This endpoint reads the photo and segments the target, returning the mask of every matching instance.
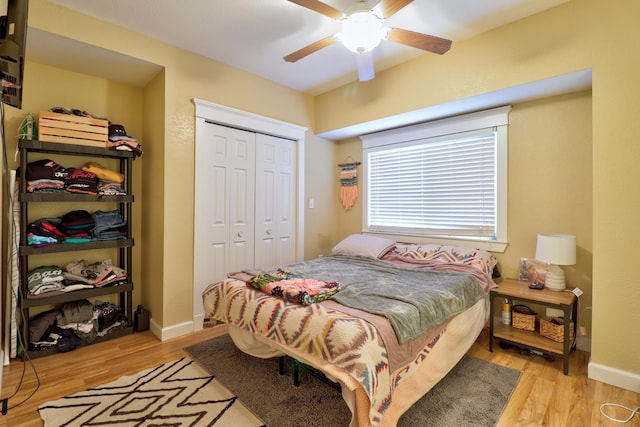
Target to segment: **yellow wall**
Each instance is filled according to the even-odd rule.
[[[614,376],[620,372],[631,373],[630,387],[640,391],[640,340],[637,332],[629,330],[640,324],[640,311],[635,307],[640,298],[640,286],[635,266],[638,255],[640,192],[633,189],[640,180],[638,135],[640,131],[640,87],[637,77],[640,73],[640,58],[636,47],[640,34],[636,21],[640,13],[640,3],[636,1],[574,0],[558,7],[454,45],[445,56],[426,55],[414,61],[378,74],[372,81],[335,90],[316,97],[316,132],[323,132],[375,119],[457,100],[585,69],[592,69],[592,196],[593,230],[577,236],[581,249],[578,255],[584,264],[576,268],[585,269],[575,278],[577,282],[588,281],[588,264],[592,261],[592,350],[590,367]],[[526,237],[526,241],[518,241],[512,236],[533,236],[538,229],[526,233],[517,231],[510,225],[511,243],[520,249],[520,253],[533,250],[533,237]],[[555,220],[549,215],[540,225],[562,227],[569,225],[568,218]],[[513,271],[514,264],[504,262],[506,271]],[[511,206],[510,215],[525,208]],[[524,176],[510,174],[513,179],[527,180]],[[567,126],[582,125],[569,122]],[[532,105],[530,111],[539,110]]]
[[[592,180],[591,91],[583,91],[513,105],[509,118],[508,171],[508,198],[509,244],[504,253],[494,253],[499,261],[499,268],[504,278],[518,278],[520,257],[535,257],[537,232],[558,232],[577,235],[577,265],[564,267],[568,285],[578,287],[585,292],[580,301],[580,307],[590,307],[592,303],[592,197],[593,189]],[[362,230],[362,204],[361,198],[351,212],[339,207],[338,226],[340,239]],[[342,159],[350,156],[359,161],[362,157],[362,146],[358,137],[338,142],[337,158]],[[591,312],[586,309],[579,323],[586,328],[588,336],[591,332]],[[535,307],[542,316],[546,315],[542,308]]]
[[[181,50],[52,4],[44,0],[31,0],[28,26],[161,65],[164,70],[139,92],[140,98],[135,106],[135,128],[126,130],[143,140],[144,156],[135,163],[142,171],[140,176],[141,188],[136,194],[136,205],[144,214],[139,228],[141,252],[136,259],[142,278],[136,285],[142,295],[134,303],[142,302],[150,309],[152,320],[165,330],[192,322],[193,250],[194,116],[193,97],[311,128],[314,124],[314,102],[313,98],[231,67]],[[307,193],[316,199],[316,208],[307,210],[307,223],[317,227],[305,229],[305,257],[312,257],[326,250],[336,239],[333,231],[334,213],[331,205],[333,176],[325,171],[334,171],[331,143],[308,132],[305,142],[306,170]],[[95,101],[104,96],[83,89],[72,96],[62,93],[52,97],[52,102],[73,105]],[[27,64],[26,95],[37,97],[33,81],[52,82],[46,74],[37,72],[32,64]],[[73,88],[73,80],[66,83]]]
[[[640,133],[638,115],[640,57],[635,53],[640,31],[636,25],[640,4],[633,0],[574,0],[554,9],[456,44],[445,56],[427,55],[379,74],[371,82],[352,84],[315,98],[301,94],[231,67],[191,54],[50,4],[45,0],[30,1],[30,26],[162,65],[164,75],[153,80],[137,101],[145,107],[142,119],[133,111],[135,132],[142,131],[145,146],[157,156],[146,153],[143,159],[143,271],[154,271],[150,277],[142,277],[142,299],[150,301],[152,314],[165,328],[191,321],[193,224],[193,191],[193,163],[194,147],[192,98],[196,97],[308,127],[317,133],[588,68],[593,69],[592,112],[592,233],[584,230],[587,219],[571,224],[565,215],[539,217],[537,226],[574,226],[580,248],[579,262],[585,263],[592,257],[593,301],[592,364],[636,374],[640,373],[640,339],[629,335],[628,328],[640,324],[640,312],[636,307],[640,292],[634,268],[640,224],[635,218],[640,207],[640,192],[633,192],[633,184],[640,182],[636,136]],[[343,161],[345,152],[341,145],[327,149],[330,143],[307,133],[305,172],[307,196],[316,198],[316,210],[306,209],[308,216],[305,232],[305,255],[309,257],[327,251],[350,227],[343,225],[336,197],[337,162]],[[534,120],[545,125],[549,114],[565,115],[568,126],[586,115],[588,94],[558,98],[549,104],[544,102],[523,104],[512,115],[515,133],[521,121]],[[510,227],[513,253],[501,260],[504,271],[514,271],[514,260],[526,251],[533,252],[533,236],[538,230],[520,230],[527,221],[519,217],[522,207],[509,206],[519,228]],[[70,91],[42,104],[92,102],[93,97]],[[534,188],[536,180],[523,172],[513,171],[510,177]],[[51,84],[50,76],[35,72],[34,64],[28,64],[29,85],[37,78]],[[588,280],[587,265],[581,264],[572,280]],[[574,139],[590,133],[574,123],[576,129],[565,129]],[[570,171],[577,171],[580,178],[589,173],[570,164]],[[151,129],[154,123],[164,123],[164,130]],[[535,144],[529,139],[525,139],[523,151]],[[588,196],[580,194],[580,203],[589,203]],[[37,97],[28,88],[24,96]],[[548,146],[548,154],[554,154],[556,147]],[[148,105],[159,101],[163,106]]]
[[[14,155],[17,145],[18,128],[25,115],[30,112],[37,118],[37,113],[55,106],[61,106],[81,109],[99,117],[109,117],[113,122],[123,124],[130,135],[139,135],[141,131],[142,108],[142,93],[140,89],[99,78],[73,72],[42,64],[27,61],[25,68],[25,87],[22,111],[5,105],[5,128],[8,154],[7,158],[9,169],[16,169],[19,165],[19,158]],[[40,204],[34,209],[30,209],[29,221],[48,216],[58,216],[75,209],[88,209],[86,204],[65,203],[63,204]],[[51,157],[65,167],[80,167],[87,161],[97,161],[93,158],[55,156]],[[61,265],[78,260],[78,253],[62,253],[49,256],[46,261]],[[134,161],[132,183],[134,194],[140,194],[141,186],[141,161]],[[135,239],[140,238],[141,210],[134,204],[132,223]],[[91,262],[114,256],[112,252],[108,251],[94,251],[84,259]],[[93,208],[104,210],[116,209],[118,205],[108,204],[97,204]],[[104,159],[98,161],[106,167],[117,168],[117,163]],[[139,283],[141,272],[134,269],[133,276],[134,283]],[[50,158],[48,154],[30,155],[30,161],[40,158]],[[135,288],[134,293],[134,301],[140,301],[140,288]],[[136,247],[133,254],[139,256],[140,248]],[[35,263],[40,263],[36,258]]]
[[[318,137],[312,140],[307,140],[305,158],[306,193],[305,208],[305,259],[315,258],[322,254],[328,254],[339,238],[339,225],[337,228],[337,211],[334,205],[338,197],[335,185],[339,170],[335,161],[335,154],[336,144]],[[314,200],[314,209],[309,209],[309,198]]]
[[[133,263],[134,267],[142,271],[144,279],[139,286],[143,289],[141,303],[145,308],[149,309],[154,322],[159,325],[164,325],[164,296],[163,287],[164,263],[159,261],[163,259],[164,224],[165,216],[163,207],[165,172],[165,148],[163,143],[166,125],[164,119],[164,92],[165,82],[163,69],[152,81],[148,83],[143,92],[143,133],[145,137],[144,152],[140,160],[144,164],[142,190],[138,199],[144,213],[144,220],[141,224],[141,237],[137,246],[144,249],[140,257],[135,259],[142,261]]]

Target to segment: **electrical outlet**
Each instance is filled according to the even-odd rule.
[[[580,289],[576,287],[572,292],[578,297],[580,297],[583,293],[584,292],[580,290]]]

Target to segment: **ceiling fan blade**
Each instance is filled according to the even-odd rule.
[[[288,62],[295,62],[325,47],[329,46],[338,41],[337,37],[334,35],[332,35],[319,40],[304,47],[284,57],[284,60]]]
[[[413,2],[413,0],[380,0],[373,9],[380,18],[387,19],[403,8],[409,4]]]
[[[360,81],[367,81],[373,79],[375,74],[374,70],[374,66],[373,55],[372,51],[368,51],[363,53],[356,53],[358,73]]]
[[[450,49],[452,42],[451,40],[446,39],[402,29],[392,28],[387,34],[387,40],[438,54],[443,54]]]
[[[344,16],[343,12],[325,3],[321,2],[317,0],[287,0],[293,3],[329,17],[336,20],[340,19]]]

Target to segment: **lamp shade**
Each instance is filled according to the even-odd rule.
[[[567,234],[547,233],[540,233],[537,238],[536,254],[535,258],[546,263],[558,265],[574,265],[576,262],[576,236]]]

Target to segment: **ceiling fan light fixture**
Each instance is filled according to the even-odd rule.
[[[342,22],[342,31],[337,35],[346,48],[354,52],[359,53],[367,52],[375,48],[386,35],[386,32],[382,25],[383,21],[370,11],[360,11],[349,14]]]

